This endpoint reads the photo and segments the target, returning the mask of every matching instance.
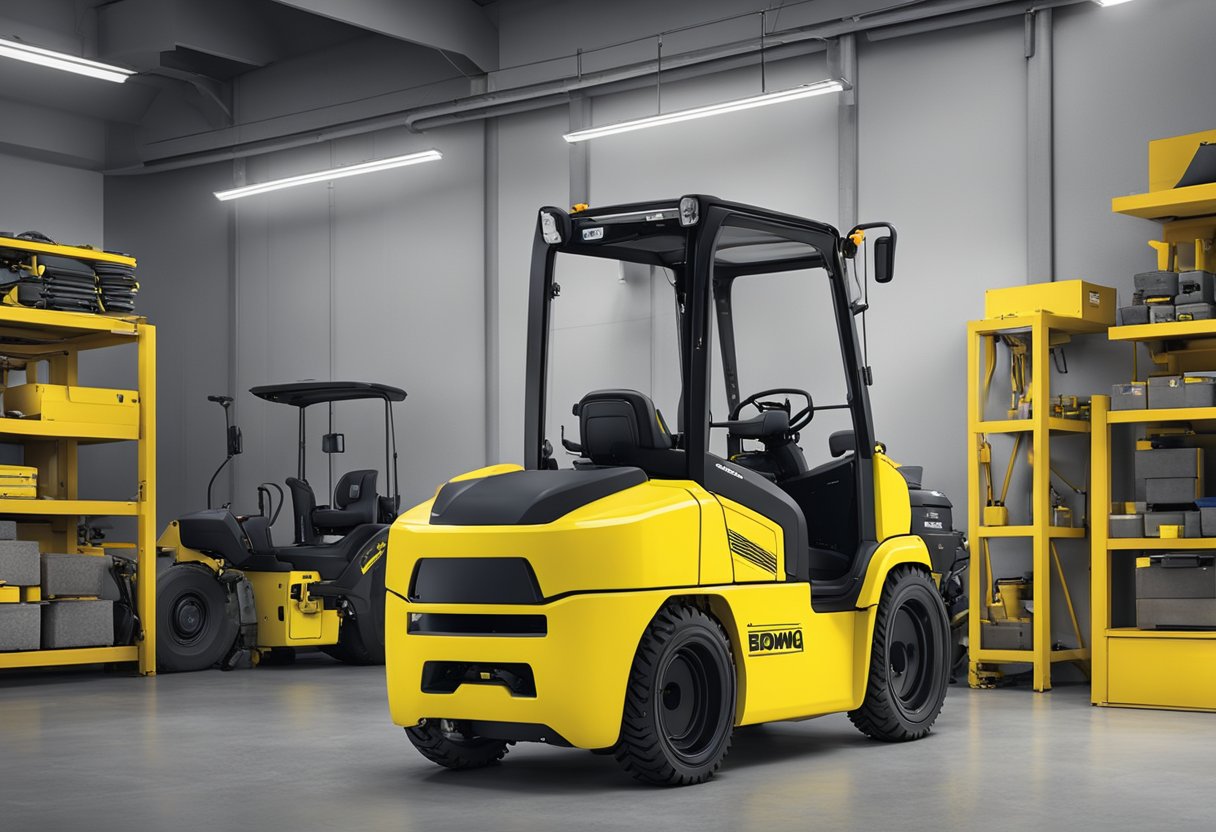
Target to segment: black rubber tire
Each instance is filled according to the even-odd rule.
[[[386,558],[382,557],[372,568],[372,612],[375,635],[368,642],[363,639],[360,629],[353,620],[347,618],[342,620],[337,643],[320,648],[332,657],[344,663],[352,665],[383,665],[385,661],[385,646],[384,642],[385,622],[385,570]]]
[[[681,786],[705,782],[713,776],[728,753],[732,738],[736,699],[736,677],[729,639],[719,623],[700,609],[683,603],[668,603],[655,615],[640,641],[631,670],[626,695],[620,736],[614,752],[618,763],[636,779],[652,785]]]
[[[160,672],[184,672],[201,670],[216,666],[228,656],[236,641],[239,625],[228,602],[228,592],[209,569],[200,565],[175,563],[159,573],[157,581],[157,665]]]
[[[448,720],[425,720],[421,726],[406,729],[406,734],[417,750],[429,760],[448,769],[463,770],[482,768],[496,764],[505,756],[508,750],[507,741],[466,735],[462,730],[462,723]]]
[[[950,627],[945,609],[933,580],[924,571],[901,566],[889,575],[878,605],[866,694],[861,706],[848,714],[853,724],[865,735],[881,741],[900,742],[922,738],[929,733],[941,710],[948,685],[951,660]]]

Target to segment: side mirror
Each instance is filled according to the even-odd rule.
[[[893,278],[895,255],[895,239],[894,234],[874,239],[874,259],[875,279],[878,284],[890,283]]]
[[[344,453],[344,434],[340,433],[330,433],[322,435],[322,452],[327,454]]]
[[[238,426],[232,425],[228,427],[227,436],[227,452],[229,457],[239,455],[243,452],[243,440],[241,431]]]

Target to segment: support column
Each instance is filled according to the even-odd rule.
[[[497,118],[487,118],[484,122],[484,272],[483,293],[485,386],[484,429],[486,464],[491,465],[500,462],[499,423],[500,419],[499,314],[499,274],[498,263],[499,241],[499,127]]]
[[[590,202],[589,189],[590,172],[589,161],[589,142],[575,142],[569,144],[569,162],[570,166],[569,187],[569,206]],[[588,128],[591,120],[591,103],[589,97],[577,93],[571,95],[569,110],[571,132]]]
[[[1027,73],[1027,283],[1055,280],[1054,221],[1053,71],[1052,9],[1043,9],[1025,14],[1025,32]]]
[[[854,34],[845,34],[829,42],[827,54],[829,75],[847,82],[849,87],[838,96],[838,212],[837,223],[843,234],[859,222],[858,200],[859,180],[859,148],[857,58]]]

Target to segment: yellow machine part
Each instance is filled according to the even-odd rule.
[[[341,618],[337,610],[325,610],[321,600],[309,597],[308,586],[320,580],[319,574],[311,571],[267,572],[240,570],[252,586],[258,621],[257,635],[259,648],[324,646],[337,644]],[[225,569],[224,562],[182,545],[177,521],[171,521],[157,541],[158,549],[172,552],[176,563],[196,563],[206,566],[217,574]],[[298,597],[292,599],[293,590]]]
[[[253,589],[258,618],[257,638],[259,647],[299,647],[332,645],[336,643],[341,622],[338,610],[324,610],[321,599],[312,599],[308,592],[309,585],[321,579],[316,572],[294,570],[290,572],[258,572],[248,571],[244,573]]]
[[[1116,296],[1113,288],[1078,280],[1039,283],[986,290],[985,295],[985,319],[1027,315],[1039,312],[1049,312],[1059,316],[1073,318],[1111,327],[1115,322]]]
[[[875,462],[881,528],[893,532],[874,553],[855,609],[819,614],[812,609],[809,584],[785,581],[780,530],[775,523],[743,507],[713,495],[692,481],[650,481],[588,504],[549,524],[513,526],[430,526],[430,501],[403,514],[390,529],[386,608],[386,664],[390,709],[395,723],[409,727],[424,719],[471,719],[544,725],[578,748],[601,748],[613,745],[618,737],[627,684],[637,645],[656,612],[673,597],[698,603],[721,622],[731,642],[738,678],[737,725],[803,718],[858,708],[865,694],[876,607],[889,570],[908,563],[930,571],[929,555],[921,538],[909,535],[910,507],[906,483],[894,463],[884,456]],[[407,601],[416,564],[422,558],[519,557],[525,554],[546,602],[528,605],[419,603]],[[526,664],[534,676],[535,696],[514,694],[502,684],[465,682],[452,692],[423,692],[422,679],[427,662],[465,662],[483,665]],[[505,636],[410,632],[410,625],[428,614],[544,616],[544,634]],[[730,545],[732,531],[776,557],[776,569],[763,571]]]

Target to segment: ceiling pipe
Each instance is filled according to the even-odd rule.
[[[457,100],[349,122],[300,134],[234,145],[227,148],[149,161],[141,165],[104,171],[109,175],[145,174],[187,168],[275,152],[398,127],[419,132],[453,124],[513,114],[567,104],[571,93],[595,90],[601,94],[656,75],[658,62],[649,60],[617,68],[468,96]],[[789,58],[791,46],[804,46],[854,32],[867,33],[907,24],[924,25],[917,32],[953,27],[950,17],[988,8],[994,18],[1019,16],[1035,8],[1066,6],[1090,0],[1019,0],[1015,2],[987,0],[930,0],[916,5],[873,14],[775,32],[765,37],[765,55],[778,58],[784,48]],[[675,73],[690,76],[725,70],[731,62],[753,63],[760,50],[760,38],[756,37],[663,58],[663,76],[675,78]]]

